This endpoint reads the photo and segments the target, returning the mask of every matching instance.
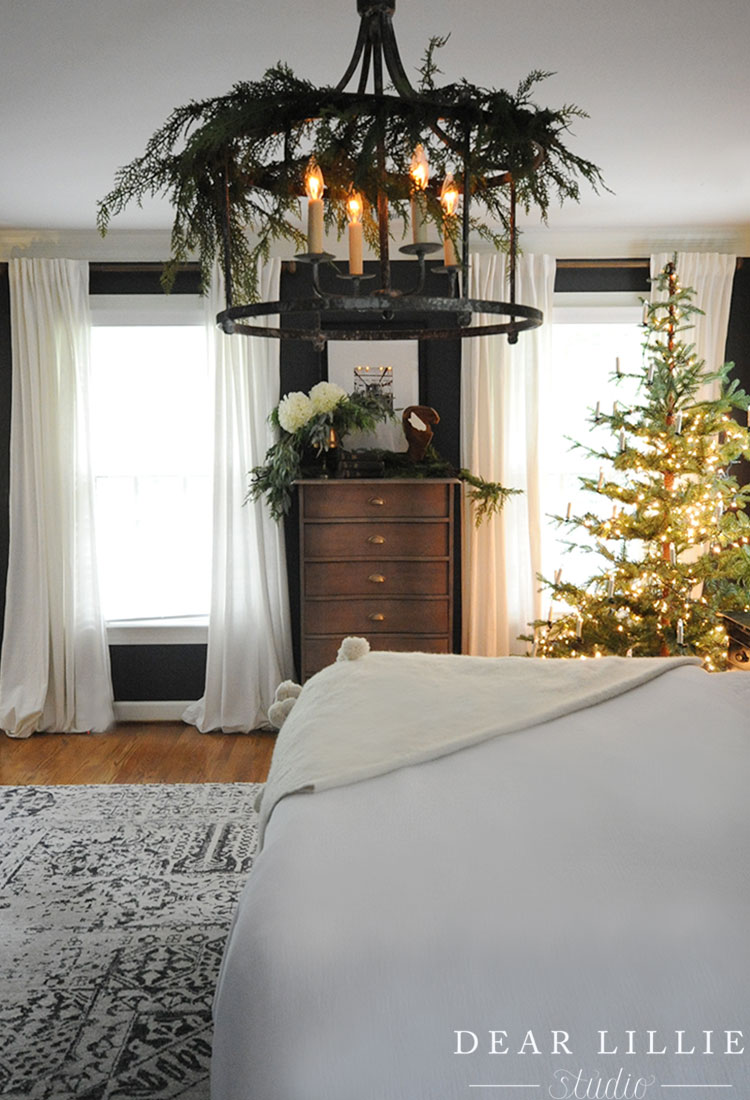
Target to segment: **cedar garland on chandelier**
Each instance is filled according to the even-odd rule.
[[[602,183],[598,166],[572,152],[562,139],[575,119],[586,116],[578,107],[542,108],[532,102],[532,92],[549,73],[533,70],[514,92],[479,87],[464,79],[438,86],[435,52],[447,39],[433,36],[424,56],[416,89],[411,85],[400,58],[391,22],[396,0],[356,0],[361,24],[352,59],[338,85],[317,87],[279,62],[259,80],[237,83],[228,94],[178,107],[148,142],[145,153],[117,172],[114,187],[99,204],[98,223],[102,234],[127,204],[166,194],[174,210],[170,256],[162,281],[168,290],[180,265],[198,254],[204,287],[217,260],[223,264],[228,307],[218,318],[225,331],[288,337],[291,332],[246,322],[287,310],[285,328],[322,346],[327,339],[443,338],[505,332],[513,343],[521,331],[542,324],[541,312],[515,301],[516,209],[535,210],[545,219],[552,201],[578,200],[580,180],[598,188]],[[277,240],[289,241],[313,267],[314,298],[300,305],[258,302],[257,267]],[[473,233],[510,253],[509,302],[483,302],[469,298],[469,236]],[[394,217],[411,229],[414,240],[400,251],[417,260],[413,290],[402,293],[391,288],[390,251]],[[323,249],[318,217],[340,238],[349,226],[350,269],[344,274]],[[424,294],[425,257],[443,246],[444,296]],[[370,290],[359,260],[362,237],[379,259],[379,288]],[[300,199],[308,193],[308,214],[319,203],[314,232],[302,232]],[[345,90],[360,66],[356,91]],[[490,322],[473,323],[480,314],[491,314]],[[371,73],[375,91],[366,91]]]

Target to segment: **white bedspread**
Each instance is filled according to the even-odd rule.
[[[228,941],[216,996],[212,1100],[449,1100],[589,1097],[748,1100],[750,1093],[750,676],[736,673],[709,676],[696,667],[680,667],[596,705],[408,767],[277,803]],[[430,716],[438,727],[455,720],[440,704]],[[554,1030],[568,1033],[567,1049],[552,1054]],[[355,701],[348,721],[354,739],[362,716]]]
[[[420,763],[500,735],[525,729],[596,704],[634,688],[683,664],[700,664],[699,658],[635,659],[612,657],[582,662],[562,660],[540,662],[521,657],[485,658],[417,653],[371,652],[359,660],[336,662],[309,680],[279,736],[261,806],[261,843],[267,821],[276,803],[287,794],[324,789],[369,778],[397,768]]]

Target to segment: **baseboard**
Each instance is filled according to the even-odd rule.
[[[114,703],[114,712],[116,721],[139,721],[143,722],[156,721],[171,721],[180,720],[185,710],[193,701],[189,700],[165,700],[147,701],[122,701]]]

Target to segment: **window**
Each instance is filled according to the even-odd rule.
[[[580,584],[596,569],[593,557],[577,549],[567,552],[564,540],[569,538],[577,544],[586,545],[580,529],[570,530],[556,525],[549,515],[566,515],[569,505],[573,516],[590,511],[605,517],[604,511],[598,510],[595,495],[580,488],[579,478],[583,475],[597,481],[602,467],[607,478],[612,478],[612,466],[588,455],[585,450],[573,447],[573,442],[611,451],[616,444],[608,427],[592,428],[591,417],[599,402],[602,412],[611,413],[614,400],[625,406],[634,399],[638,381],[625,376],[642,370],[642,307],[636,302],[612,302],[625,296],[598,296],[600,304],[588,306],[573,303],[582,295],[559,295],[564,302],[556,308],[553,319],[551,368],[542,383],[540,453],[542,512],[542,573],[549,579],[562,567],[564,579]],[[617,359],[623,376],[619,381],[615,381]],[[604,499],[601,507],[611,508],[611,503]]]
[[[208,615],[210,597],[212,422],[206,337],[200,301],[182,294],[178,300],[120,295],[92,297],[92,454],[95,482],[100,586],[105,619],[132,622],[138,620],[183,622]]]

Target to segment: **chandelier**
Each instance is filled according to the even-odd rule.
[[[216,321],[226,334],[310,340],[321,350],[329,340],[448,339],[504,334],[515,344],[519,333],[542,324],[542,312],[516,300],[517,210],[535,207],[546,217],[551,195],[578,200],[578,177],[598,187],[599,169],[568,150],[560,138],[574,117],[584,114],[578,108],[540,109],[530,101],[531,88],[548,74],[533,72],[514,93],[481,89],[465,81],[437,87],[434,51],[447,40],[432,38],[414,88],[401,61],[392,23],[396,0],[356,0],[360,23],[353,54],[339,83],[320,88],[298,78],[283,64],[268,71],[260,81],[237,84],[228,95],[178,108],[150,141],[144,155],[118,172],[114,189],[98,206],[101,232],[130,200],[167,192],[175,209],[171,256],[162,280],[168,289],[179,265],[198,250],[205,285],[216,259],[223,267],[226,307]],[[294,260],[310,266],[312,296],[278,301],[258,301],[257,267],[279,237],[300,247]],[[472,231],[508,251],[507,301],[484,300],[470,297],[469,239]],[[396,225],[412,236],[398,251],[415,268],[408,290],[392,286],[391,252]],[[324,247],[326,227],[349,241],[346,271]],[[363,257],[366,242],[377,258],[377,274],[365,271]],[[443,280],[440,294],[425,291],[428,274]],[[306,234],[299,220],[300,204],[307,202]]]

